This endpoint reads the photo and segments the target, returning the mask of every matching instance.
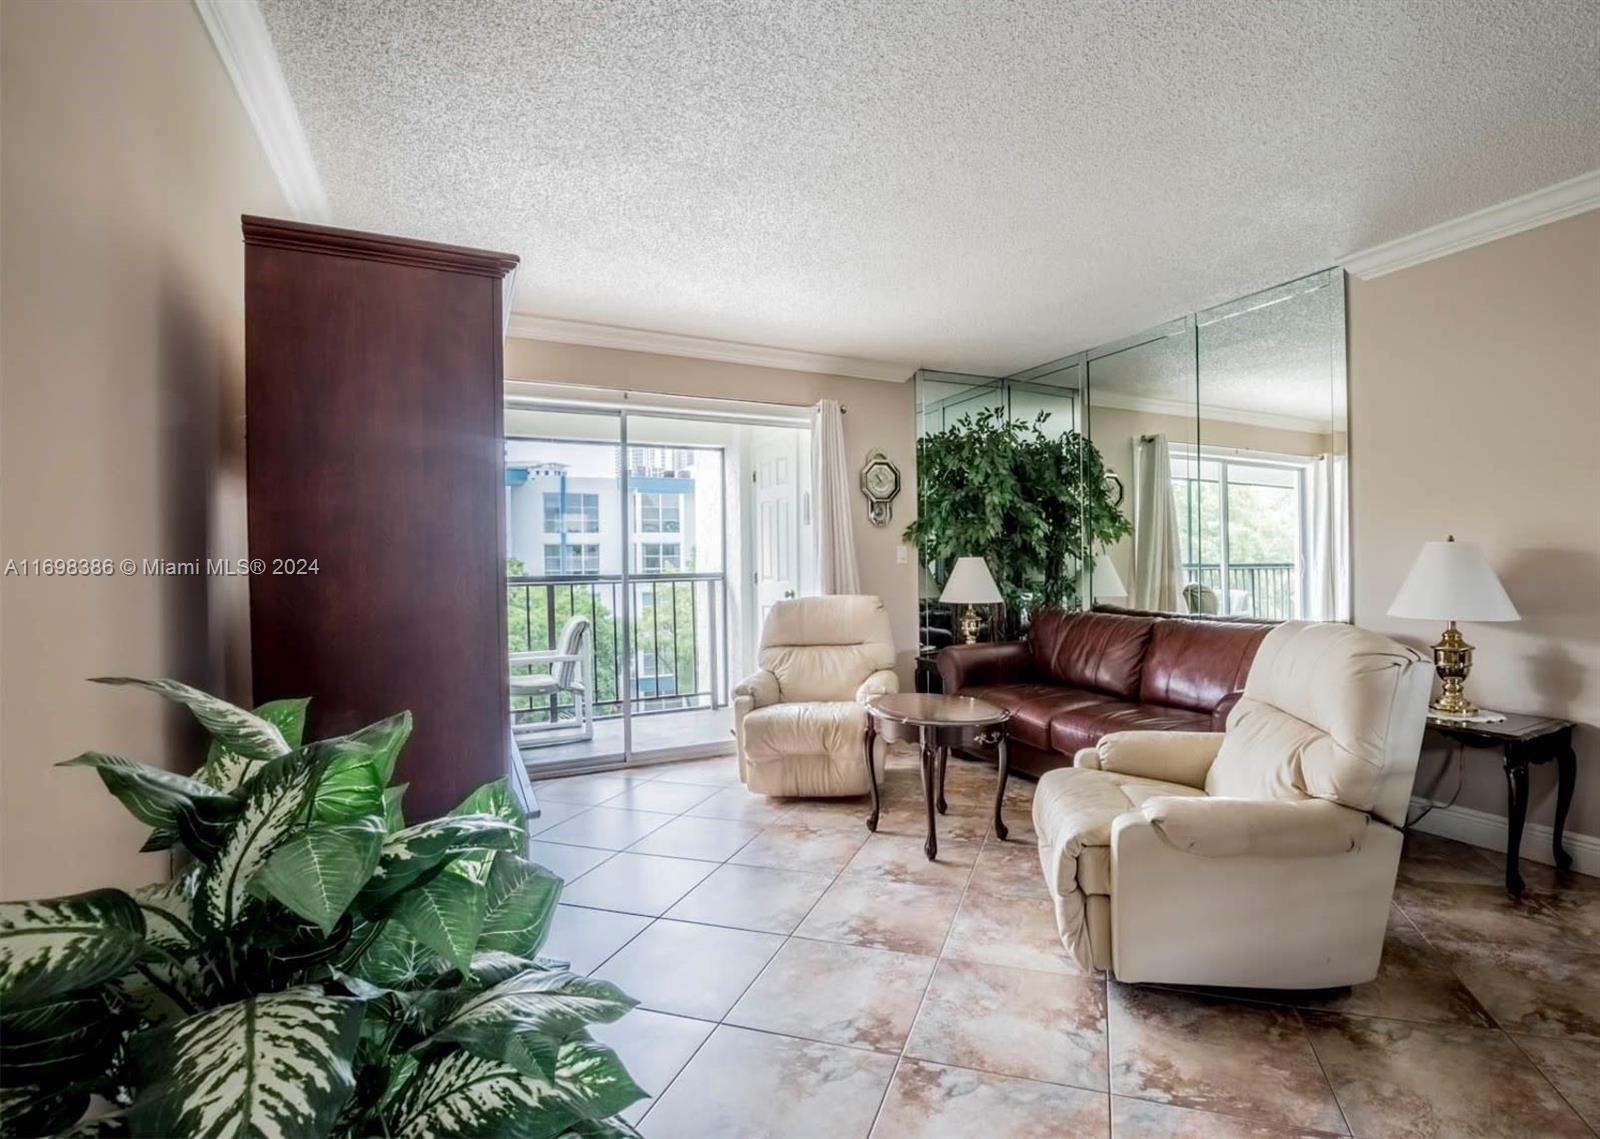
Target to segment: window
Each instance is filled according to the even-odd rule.
[[[682,513],[682,495],[667,493],[641,492],[636,495],[637,530],[643,533],[679,533],[681,529]]]
[[[645,542],[638,545],[639,557],[638,572],[649,574],[671,573],[679,569],[680,543]]]
[[[1172,444],[1171,449],[1172,486],[1186,583],[1185,598],[1191,610],[1283,620],[1304,614],[1305,560],[1307,545],[1307,473],[1311,459]]]
[[[544,548],[544,571],[546,575],[596,574],[600,572],[599,544],[570,545],[546,544]]]
[[[546,532],[595,533],[599,532],[599,493],[575,493],[545,492],[543,498],[544,528]]]

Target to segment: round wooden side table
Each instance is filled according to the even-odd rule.
[[[1001,816],[1008,775],[1007,723],[1012,713],[980,699],[922,693],[899,693],[871,697],[866,703],[868,719],[865,735],[865,754],[872,800],[868,829],[876,832],[881,808],[873,758],[876,737],[882,737],[886,743],[913,742],[919,744],[922,785],[927,813],[928,832],[924,848],[929,861],[937,857],[936,812],[945,814],[944,779],[950,747],[996,746],[998,754],[998,774],[994,805],[994,831],[1003,841],[1008,833]]]

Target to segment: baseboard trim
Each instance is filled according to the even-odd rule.
[[[1454,840],[1503,853],[1507,849],[1509,826],[1506,817],[1470,808],[1434,804],[1433,809],[1412,828],[1420,832]],[[1574,870],[1592,876],[1600,876],[1600,837],[1572,832],[1569,828],[1563,836],[1563,846],[1572,857]],[[1552,846],[1553,827],[1538,823],[1529,823],[1524,826],[1521,845],[1521,857],[1548,865],[1554,865]],[[1411,803],[1413,815],[1431,804],[1428,799],[1412,798]]]

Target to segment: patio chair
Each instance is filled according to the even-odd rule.
[[[579,731],[575,734],[569,731],[575,722],[558,720],[554,712],[549,723],[519,723],[517,710],[512,711],[513,737],[519,745],[542,746],[592,739],[594,734],[592,622],[588,616],[574,615],[564,624],[555,649],[510,653],[510,665],[548,665],[548,671],[510,677],[509,686],[511,698],[527,697],[548,700],[566,693],[572,696],[572,708]]]

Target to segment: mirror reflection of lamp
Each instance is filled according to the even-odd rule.
[[[976,644],[980,622],[974,606],[999,604],[1003,598],[984,559],[980,557],[960,557],[956,562],[940,596],[940,603],[965,606],[959,627],[965,644]]]
[[[1128,596],[1127,590],[1115,568],[1108,553],[1103,552],[1094,559],[1091,576],[1091,601],[1125,602]]]

